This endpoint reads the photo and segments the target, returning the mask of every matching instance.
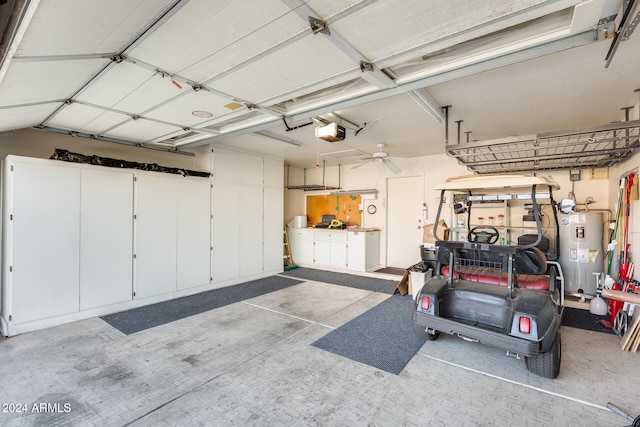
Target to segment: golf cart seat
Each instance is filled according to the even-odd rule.
[[[502,268],[502,260],[495,254],[487,251],[471,250],[458,251],[458,260],[455,264],[454,277],[475,282],[479,282],[503,286],[508,286],[508,272]],[[541,290],[550,290],[550,276],[546,274],[547,268],[545,254],[537,248],[519,250],[515,260],[516,282],[518,288]],[[438,256],[442,267],[441,274],[449,276],[449,261],[448,250],[441,248],[442,255]]]

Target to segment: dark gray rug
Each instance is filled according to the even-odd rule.
[[[137,308],[101,317],[106,322],[127,335],[198,314],[288,287],[302,282],[303,281],[277,276],[273,276],[236,285],[213,290]]]
[[[413,304],[412,296],[405,296],[395,295],[312,343],[313,346],[393,374],[399,374],[405,366],[423,345],[424,341],[416,337],[412,332],[411,319]]]
[[[612,329],[605,329],[599,321],[601,319],[609,320],[609,316],[600,316],[592,314],[589,310],[585,310],[571,307],[565,307],[562,320],[562,325],[591,331],[607,333],[614,333]]]
[[[287,271],[281,274],[303,279],[351,287],[359,289],[368,290],[393,295],[398,284],[397,281],[381,279],[355,275],[351,274],[326,271],[308,268],[299,268]]]
[[[386,267],[374,271],[377,273],[381,273],[398,275],[402,276],[405,272],[407,269],[400,268],[396,267]]]

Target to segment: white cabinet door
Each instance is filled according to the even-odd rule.
[[[267,187],[279,188],[284,191],[284,165],[282,160],[264,159],[264,186]]]
[[[244,154],[240,156],[241,166],[241,184],[249,186],[262,187],[264,182],[263,171],[263,158],[251,155]]]
[[[213,151],[213,168],[212,166],[214,180],[217,182],[223,182],[239,184],[240,183],[241,169],[241,154],[223,150],[215,149]]]
[[[347,269],[347,244],[343,242],[331,242],[330,251],[330,259],[331,257],[330,266],[334,268]]]
[[[133,173],[122,173],[83,169],[81,173],[81,221],[80,244],[80,309],[88,309],[132,300],[133,236]]]
[[[210,284],[210,264],[211,260],[210,239],[210,204],[211,184],[209,180],[183,179],[178,179],[177,244],[177,289],[182,289]]]
[[[177,209],[177,181],[175,177],[167,177],[147,175],[137,175],[135,185],[135,260],[135,298],[142,298],[176,291],[176,257]]]
[[[307,265],[314,265],[314,243],[313,239],[304,238],[299,240],[298,250],[293,256],[294,263],[298,264]]]
[[[284,194],[282,188],[276,188],[264,187],[264,200],[263,204],[264,214],[264,228],[263,232],[264,238],[264,244],[263,259],[264,271],[282,271],[284,263],[283,256],[284,249],[283,212]]]
[[[241,186],[240,191],[240,246],[241,250],[240,259],[240,272],[241,276],[247,276],[263,272],[263,220],[262,216],[263,204],[263,189],[259,187]]]
[[[218,282],[238,278],[240,273],[239,269],[240,247],[239,235],[240,231],[240,185],[231,183],[213,182],[211,213],[213,217],[211,226],[212,230],[211,241],[213,249],[211,255],[212,276],[214,282]]]
[[[357,271],[365,271],[366,269],[365,265],[366,239],[366,233],[362,232],[348,232],[348,257],[349,269]]]
[[[379,232],[348,232],[348,265],[350,270],[361,271],[368,271],[378,266],[379,264]]]
[[[11,315],[13,323],[20,323],[67,314],[79,311],[79,293],[80,169],[62,166],[15,162],[13,174],[13,188],[4,190],[12,192],[12,226],[13,244],[10,255],[13,312],[3,314],[6,318]]]
[[[328,240],[315,240],[314,245],[314,264],[319,266],[331,267],[331,248],[332,242]]]
[[[289,241],[291,246],[292,256],[294,264],[309,265],[313,264],[314,243],[313,238],[313,230],[288,228],[288,233]]]

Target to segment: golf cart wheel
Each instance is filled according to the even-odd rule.
[[[440,334],[440,332],[438,331],[436,331],[432,333],[427,332],[426,334],[427,336],[427,340],[433,341],[439,338]]]
[[[552,345],[548,352],[535,356],[525,358],[526,367],[531,372],[546,378],[554,379],[559,375],[561,360],[561,339],[560,332],[557,332],[556,336]]]
[[[431,341],[435,340],[439,337],[440,333],[441,332],[437,332],[431,333],[427,332],[425,327],[416,323],[417,322],[413,321],[412,324],[414,334],[419,338],[423,340],[427,340]]]

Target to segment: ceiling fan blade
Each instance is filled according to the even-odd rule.
[[[367,164],[368,163],[362,163],[358,164],[350,168],[350,169],[354,169],[358,168]]]
[[[396,174],[401,172],[401,169],[395,164],[390,160],[387,158],[386,157],[383,161],[383,162],[392,172]]]

